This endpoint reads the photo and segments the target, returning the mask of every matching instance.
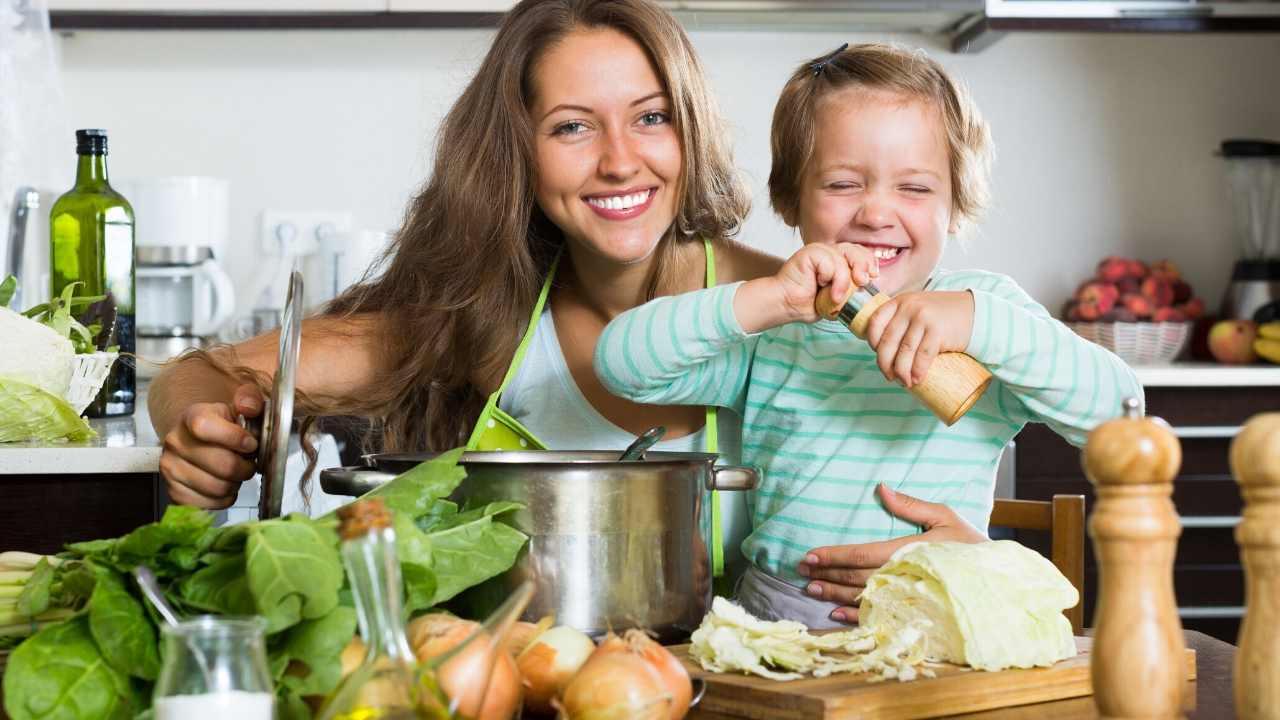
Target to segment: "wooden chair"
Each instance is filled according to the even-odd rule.
[[[995,499],[989,526],[1014,529],[1048,531],[1051,536],[1051,561],[1079,592],[1080,602],[1075,606],[1064,611],[1071,624],[1074,634],[1081,635],[1083,630],[1085,500],[1083,495],[1054,495],[1051,501]]]

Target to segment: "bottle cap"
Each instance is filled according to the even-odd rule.
[[[103,129],[81,129],[76,131],[76,146],[77,154],[84,155],[107,155],[107,131]]]

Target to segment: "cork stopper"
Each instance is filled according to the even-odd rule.
[[[392,515],[380,498],[369,498],[355,501],[338,509],[336,513],[340,521],[338,532],[342,540],[351,540],[362,536],[372,531],[389,528],[392,524]]]
[[[1083,463],[1086,474],[1095,486],[1110,485],[1143,485],[1172,483],[1181,465],[1181,445],[1166,422],[1157,417],[1140,417],[1139,412],[1140,404],[1136,398],[1127,398],[1123,403],[1124,416],[1099,425],[1089,434],[1083,456]]]
[[[1257,414],[1247,422],[1231,443],[1229,459],[1231,470],[1238,483],[1243,486],[1260,486],[1280,488],[1280,412]]]

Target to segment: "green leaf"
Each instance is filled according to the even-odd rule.
[[[254,598],[249,588],[245,570],[245,558],[241,553],[227,556],[189,575],[178,582],[178,595],[181,601],[205,611],[233,615],[251,615],[256,613]]]
[[[96,575],[90,562],[71,561],[65,563],[59,568],[60,580],[60,587],[58,593],[58,605],[66,607],[74,607],[90,598],[96,585]]]
[[[414,522],[422,531],[429,532],[437,525],[456,516],[459,511],[457,504],[447,500],[437,500],[426,513],[417,517]]]
[[[306,665],[309,673],[304,677],[285,675],[282,681],[300,695],[326,695],[336,688],[341,678],[341,652],[356,634],[357,615],[353,608],[339,605],[325,617],[300,623],[287,632],[287,644],[285,650],[289,657]]]
[[[275,717],[279,720],[312,720],[312,714],[310,708],[299,694],[285,686],[280,688],[277,696]]]
[[[28,617],[33,617],[47,610],[49,606],[54,570],[46,558],[41,558],[33,570],[17,600],[17,612]]]
[[[197,549],[197,555],[205,549],[201,544],[211,542],[217,536],[206,532],[211,528],[213,517],[208,512],[192,507],[175,505],[167,508],[161,521],[141,526],[120,539],[113,550],[117,562],[129,569],[138,564],[152,564],[157,575],[166,574],[164,564],[154,562],[162,552],[174,547],[188,547]]]
[[[426,534],[416,526],[408,516],[402,513],[398,513],[393,516],[393,526],[396,536],[396,553],[401,566],[401,573],[405,591],[405,610],[409,613],[434,606],[438,588],[436,576],[433,568],[432,543]]]
[[[12,275],[8,275],[0,285],[0,307],[8,307],[17,289],[17,278]]]
[[[430,513],[437,502],[450,494],[466,476],[465,470],[458,463],[464,448],[458,448],[441,454],[432,460],[421,463],[387,483],[367,493],[364,497],[380,497],[389,509],[416,517]]]
[[[112,570],[101,568],[97,571],[97,582],[88,606],[90,630],[102,654],[113,668],[120,672],[148,680],[156,680],[160,667],[156,630],[148,619],[142,604],[129,592],[122,577]]]
[[[427,534],[431,542],[432,568],[438,585],[432,606],[446,601],[464,590],[508,570],[514,563],[527,538],[524,534],[505,524],[493,521],[495,515],[523,508],[521,504],[510,502],[496,502],[458,515],[441,524],[439,528]]]
[[[338,604],[338,592],[343,583],[344,575],[337,549],[337,538],[334,532],[299,514],[294,514],[285,519],[260,522],[251,527],[246,545],[247,579],[259,614],[265,616],[268,622],[268,633],[278,632],[306,619],[323,617]]]
[[[76,555],[97,560],[109,560],[113,555],[117,539],[99,539],[68,544],[66,548]]]
[[[28,440],[49,441],[61,440],[84,441],[97,434],[82,417],[64,400],[36,386],[9,378],[0,378],[0,442],[24,441]]]
[[[81,616],[46,628],[24,642],[11,654],[3,680],[5,710],[12,720],[124,720],[131,717],[142,705],[126,675],[112,668],[101,654],[90,632],[88,618]]]

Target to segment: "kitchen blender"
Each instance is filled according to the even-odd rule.
[[[1248,320],[1280,302],[1280,142],[1234,139],[1221,142],[1221,155],[1226,162],[1228,183],[1232,202],[1233,227],[1237,256],[1232,275],[1222,303],[1222,317]]]

